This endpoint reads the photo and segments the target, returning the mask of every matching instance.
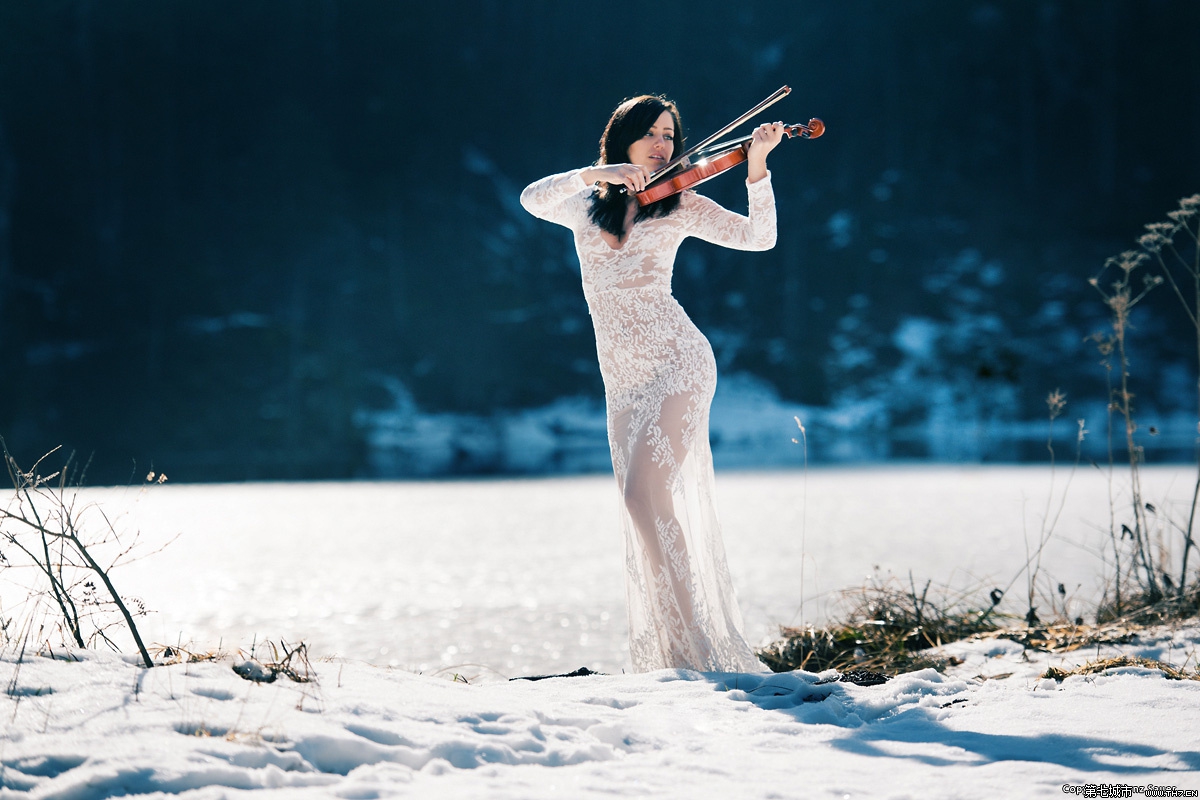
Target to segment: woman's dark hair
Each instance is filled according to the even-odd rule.
[[[628,148],[647,133],[664,111],[671,113],[675,127],[673,157],[682,152],[683,136],[680,115],[674,103],[663,96],[642,95],[624,101],[615,109],[600,139],[600,155],[597,165],[628,163]],[[619,238],[625,236],[624,223],[627,210],[627,195],[620,192],[621,185],[601,184],[599,190],[591,197],[590,219],[603,230]],[[681,195],[675,194],[639,209],[633,221],[669,215],[679,204]]]

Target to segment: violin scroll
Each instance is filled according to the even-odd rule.
[[[802,138],[812,139],[819,138],[825,131],[825,125],[821,119],[817,118],[812,118],[807,125],[800,124],[791,126],[785,126],[785,133],[788,137],[799,136]]]

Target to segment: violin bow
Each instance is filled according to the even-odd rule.
[[[748,111],[675,158],[649,176],[647,186],[682,164],[686,163],[688,158],[703,149],[716,140],[741,125],[749,119],[777,102],[790,93],[790,87],[784,85]]]

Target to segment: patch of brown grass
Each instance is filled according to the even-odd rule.
[[[170,665],[182,663],[200,663],[220,660],[227,656],[219,650],[193,651],[186,646],[178,645],[170,645],[154,644],[148,647],[155,665]]]
[[[1125,644],[1134,640],[1139,630],[1146,626],[1129,623],[1116,623],[1104,625],[1069,624],[1064,623],[1044,626],[1014,626],[976,634],[971,638],[982,639],[1006,639],[1020,643],[1031,649],[1047,652],[1067,652],[1085,647],[1109,644]]]
[[[1056,667],[1049,667],[1041,677],[1050,678],[1060,682],[1066,678],[1075,675],[1099,674],[1111,669],[1134,666],[1158,670],[1169,680],[1200,680],[1200,672],[1194,669],[1190,672],[1161,661],[1137,656],[1120,655],[1113,657],[1093,660],[1073,669],[1064,669]]]
[[[867,670],[890,676],[909,671],[931,667],[940,671],[960,663],[956,658],[932,655],[929,651],[944,644],[967,639],[1007,639],[1043,652],[1068,652],[1090,646],[1130,644],[1147,627],[1196,617],[1197,592],[1144,605],[1125,617],[1092,625],[1063,621],[1042,625],[1001,625],[1014,619],[997,614],[994,606],[985,610],[972,609],[961,597],[936,602],[928,598],[929,583],[919,593],[911,579],[907,588],[894,579],[876,579],[861,589],[842,593],[848,610],[843,620],[821,627],[782,627],[780,639],[758,652],[760,659],[775,672],[798,670],[817,672],[833,669],[844,673],[853,670]]]
[[[940,670],[959,662],[955,659],[931,656],[926,651],[946,643],[963,639],[973,634],[997,629],[994,614],[963,607],[961,599],[934,601],[928,597],[929,583],[919,592],[911,580],[907,589],[894,579],[874,580],[864,588],[842,594],[848,610],[845,620],[822,627],[781,627],[782,639],[761,650],[758,655],[773,671],[782,672],[798,669],[815,672],[833,669],[843,672],[850,670],[867,670],[889,675],[930,667]]]

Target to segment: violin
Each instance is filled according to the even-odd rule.
[[[639,205],[645,206],[676,194],[710,179],[746,161],[753,136],[746,137],[719,144],[698,152],[700,159],[693,164],[686,158],[679,161],[678,166],[684,167],[683,171],[654,182],[635,196]],[[789,138],[798,136],[802,138],[813,139],[820,137],[825,131],[825,124],[819,118],[811,118],[808,124],[784,125],[784,136]]]

